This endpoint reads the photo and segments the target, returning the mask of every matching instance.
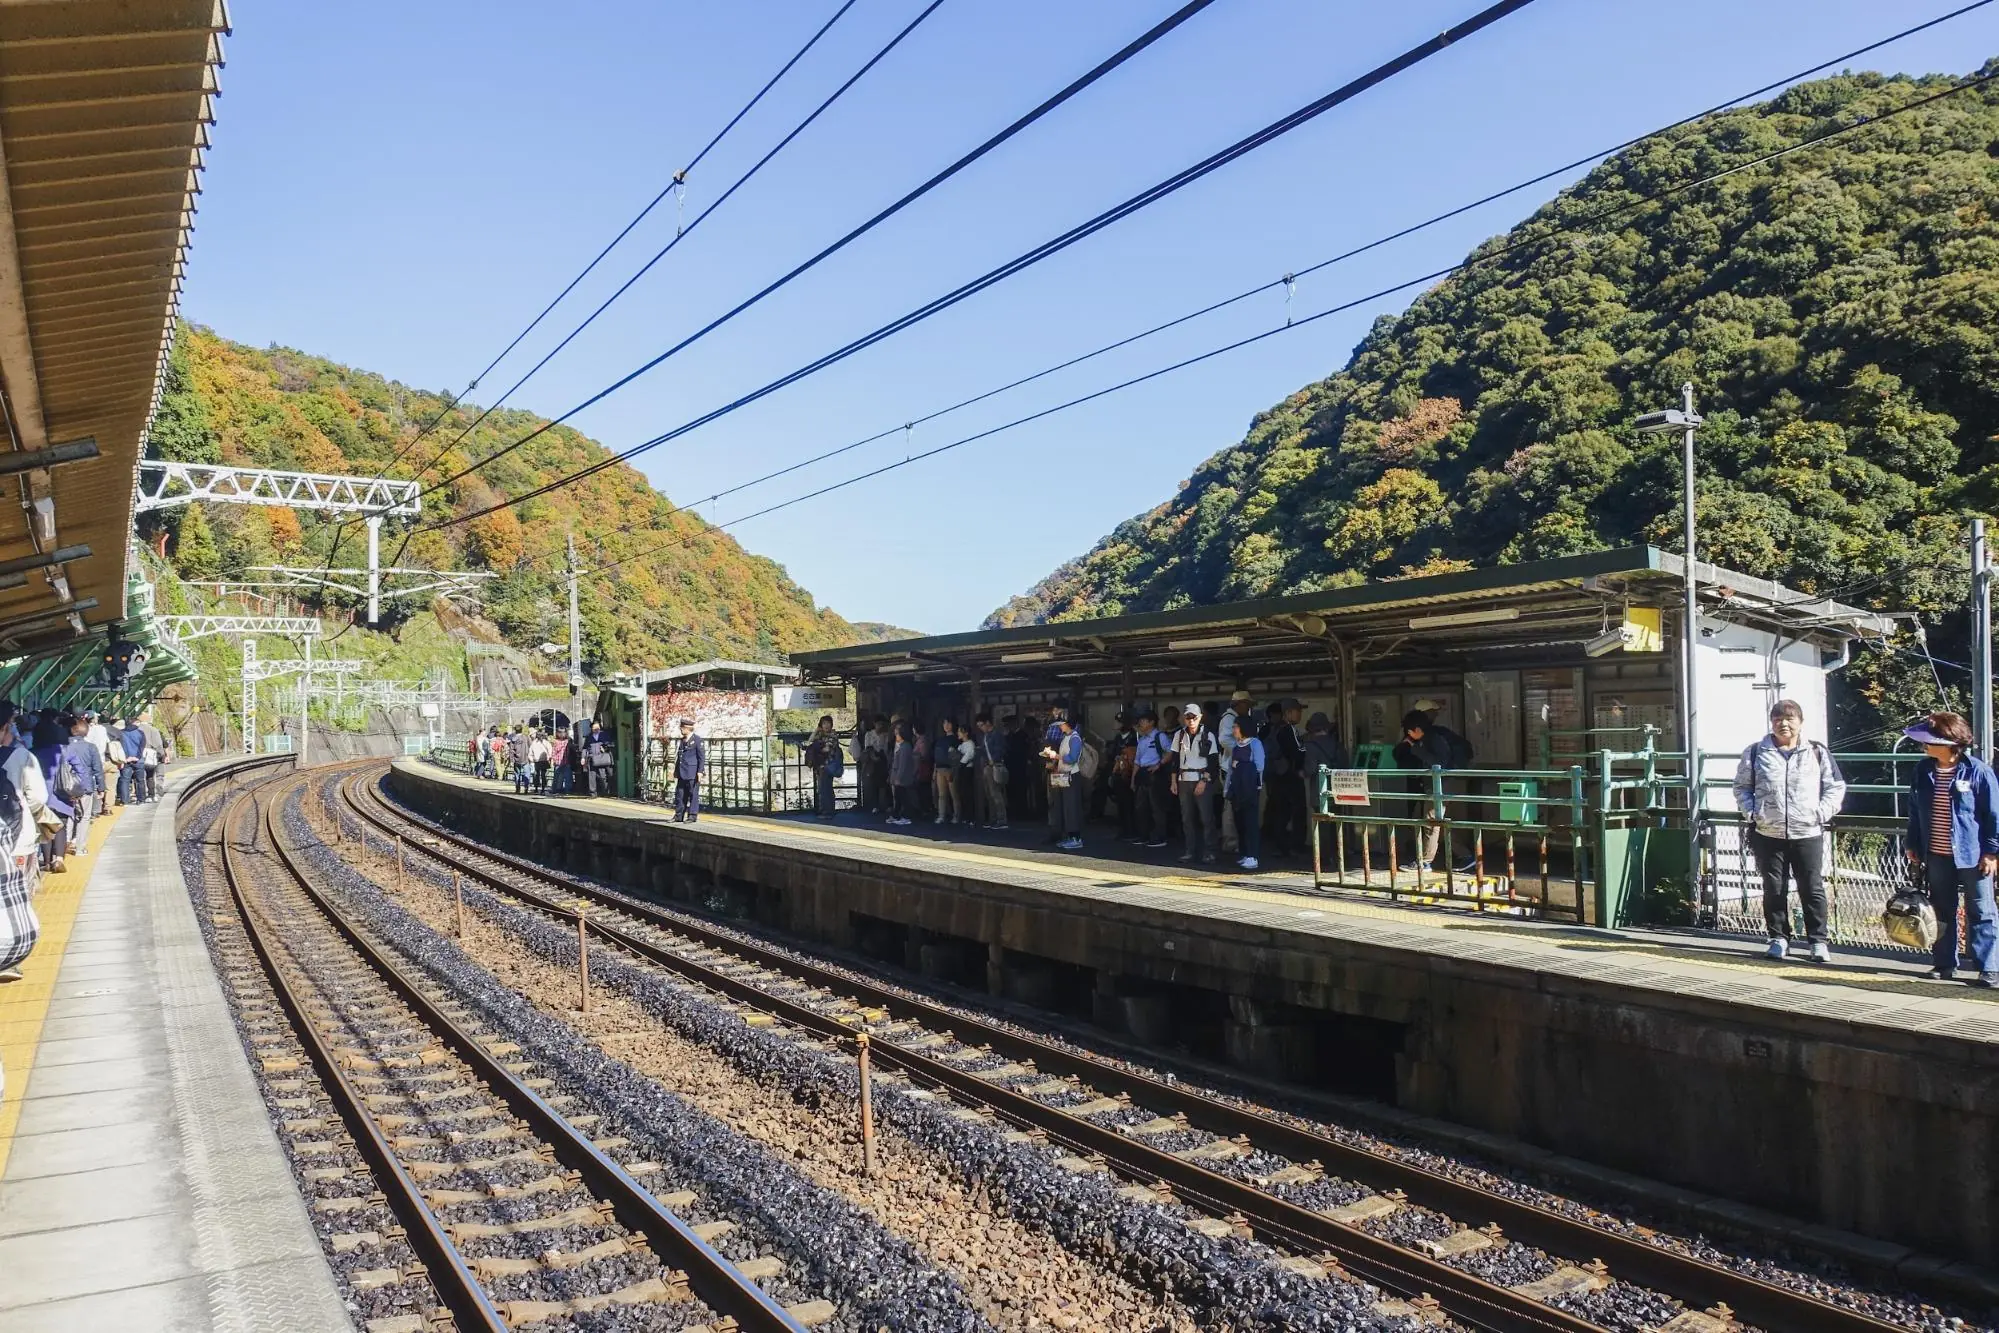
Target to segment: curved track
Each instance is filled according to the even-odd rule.
[[[620,1139],[593,1140],[584,1128],[597,1117],[564,1114],[562,1097],[506,1044],[481,1031],[463,1010],[404,971],[347,919],[294,855],[273,812],[286,791],[309,779],[299,775],[229,796],[217,824],[222,873],[251,950],[337,1116],[384,1197],[352,1195],[355,1210],[382,1201],[396,1217],[439,1299],[462,1330],[502,1330],[585,1315],[620,1314],[647,1328],[693,1327],[702,1320],[733,1320],[737,1329],[797,1333],[835,1313],[823,1300],[788,1311],[756,1283],[781,1267],[774,1259],[733,1264],[708,1243],[730,1224],[690,1225],[672,1210],[676,1195],[658,1190],[661,1167],[617,1158]]]
[[[1665,1324],[1680,1333],[1711,1333],[1740,1321],[1782,1333],[1881,1333],[1901,1326],[1349,1144],[1150,1074],[916,996],[534,865],[409,815],[385,801],[368,774],[343,784],[344,802],[362,826],[434,860],[440,867],[555,919],[573,923],[582,910],[593,934],[630,954],[809,1033],[850,1039],[865,1030],[879,1062],[1070,1149],[1080,1169],[1106,1163],[1120,1175],[1167,1188],[1175,1198],[1246,1224],[1264,1239],[1304,1255],[1323,1255],[1391,1292],[1433,1301],[1452,1320],[1477,1328],[1577,1332],[1594,1328],[1592,1297],[1614,1282],[1639,1285],[1687,1308]],[[1505,1286],[1465,1270],[1509,1241],[1592,1263],[1555,1262],[1541,1277]],[[1384,1236],[1381,1221],[1411,1205],[1447,1222],[1441,1234]],[[1326,1207],[1314,1185],[1335,1180],[1365,1187],[1359,1198]]]

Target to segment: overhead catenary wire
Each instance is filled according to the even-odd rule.
[[[721,207],[893,51],[942,5],[945,0],[933,0],[745,171],[690,222],[677,228],[673,237],[632,274],[556,344],[438,450],[416,474],[419,479],[565,349],[711,215]],[[654,199],[654,205],[686,175],[684,170]]]
[[[1534,0],[1498,0],[1476,14],[1271,123],[967,283],[805,365],[684,424],[615,455],[490,506],[416,529],[433,530],[465,522],[563,487],[640,454],[742,408],[900,332],[1032,266],[1230,164],[1530,4]],[[685,339],[558,417],[471,467],[432,485],[431,491],[455,481],[630,383],[687,344]]]
[[[1307,266],[1213,302],[877,432],[808,457],[641,520],[619,525],[613,531],[630,531],[644,522],[657,522],[794,473],[925,424],[1196,320],[1282,286],[1287,288],[1286,317],[1291,322],[1290,295],[1297,278],[1313,274],[1585,166],[1599,164],[1636,145],[1803,80],[1995,2],[1991,0],[1976,1],[1788,75],[1643,134],[1556,167]],[[1870,577],[1866,582],[1878,582],[1885,574]],[[1839,589],[1824,595],[1841,596]]]
[[[682,187],[689,176],[725,138],[819,42],[858,1],[845,0],[697,152],[668,181],[468,383],[465,389],[447,396],[445,404],[397,452],[379,473],[386,476],[402,463],[428,435],[440,425],[478,385],[512,353],[676,188]],[[344,516],[335,525],[322,578],[330,570],[349,525]],[[501,404],[496,402],[481,411],[467,433]],[[502,396],[502,402],[525,382],[525,376]],[[316,600],[323,601],[323,587]]]
[[[721,523],[594,565],[592,572],[603,573],[630,562],[693,543],[709,535],[806,502],[1163,377],[1393,295],[1487,265],[1522,250],[1547,243],[1618,214],[1632,212],[1762,166],[1948,98],[1993,83],[1999,73],[1968,78],[1936,93],[1819,133],[1741,163],[1553,225],[1543,232],[1485,251],[1459,263],[1412,278],[1069,399],[983,430],[890,462]]]

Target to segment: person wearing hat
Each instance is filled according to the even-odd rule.
[[[1970,955],[1978,970],[1973,986],[1999,988],[1999,910],[1995,910],[1994,875],[1999,869],[1999,781],[1991,766],[1972,753],[1972,732],[1962,715],[1938,711],[1903,733],[1926,751],[1911,783],[1905,850],[1935,910],[1939,926],[1930,976],[1943,981],[1955,977],[1959,953],[1958,907],[1962,901]]]
[[[1434,767],[1449,770],[1469,768],[1473,758],[1472,746],[1461,734],[1436,722],[1434,712],[1414,708],[1402,718],[1403,738],[1394,751],[1396,762],[1403,769],[1425,772]],[[1442,843],[1442,824],[1431,823],[1424,828],[1420,858],[1402,865],[1404,871],[1416,873],[1432,868]],[[1459,874],[1476,870],[1476,861],[1468,856],[1457,868]],[[1413,778],[1412,791],[1427,792],[1429,788],[1426,780]],[[1457,779],[1447,780],[1446,793],[1462,789]]]
[[[1219,749],[1214,736],[1202,727],[1202,710],[1198,704],[1188,703],[1181,711],[1182,729],[1174,735],[1172,747],[1176,766],[1170,785],[1179,802],[1185,843],[1181,862],[1213,863],[1216,859],[1215,826],[1215,788],[1220,776]]]
[[[1734,783],[1737,807],[1750,822],[1747,836],[1762,880],[1769,957],[1780,960],[1787,955],[1791,933],[1789,881],[1796,878],[1812,962],[1829,962],[1828,902],[1823,875],[1827,827],[1842,805],[1847,786],[1826,746],[1802,737],[1803,713],[1800,704],[1786,698],[1771,707],[1769,734],[1746,748],[1739,761]]]

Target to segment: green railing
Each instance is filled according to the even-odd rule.
[[[1694,817],[1699,833],[1698,874],[1689,873],[1696,852],[1689,836],[1688,754],[1652,748],[1656,732],[1642,728],[1643,749],[1622,751],[1602,748],[1577,756],[1571,766],[1512,770],[1365,770],[1366,805],[1341,805],[1334,787],[1361,780],[1321,769],[1312,832],[1315,886],[1595,924],[1701,924],[1750,936],[1764,933],[1761,884],[1740,814],[1716,804],[1713,794],[1732,788],[1739,753],[1701,753]],[[1848,785],[1845,805],[1830,827],[1826,877],[1833,942],[1892,949],[1880,922],[1882,905],[1910,880],[1901,849],[1909,783],[1919,752],[1834,752]],[[1434,863],[1426,863],[1420,848],[1433,835],[1438,849]]]

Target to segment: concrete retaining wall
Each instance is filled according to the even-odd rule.
[[[1222,1055],[1263,1071],[1301,1071],[1326,1086],[1374,1091],[1406,1109],[1523,1140],[1547,1150],[1921,1250],[1999,1264],[1999,1048],[1990,1043],[1786,1013],[1495,964],[1200,916],[1169,916],[1131,906],[772,845],[736,825],[685,826],[607,815],[564,802],[526,803],[450,782],[418,765],[398,765],[392,783],[405,801],[458,829],[556,868],[595,875],[668,898],[717,904],[798,936],[889,956],[899,947],[908,965],[1055,1007],[1083,1010],[1142,1039],[1203,1037]]]

